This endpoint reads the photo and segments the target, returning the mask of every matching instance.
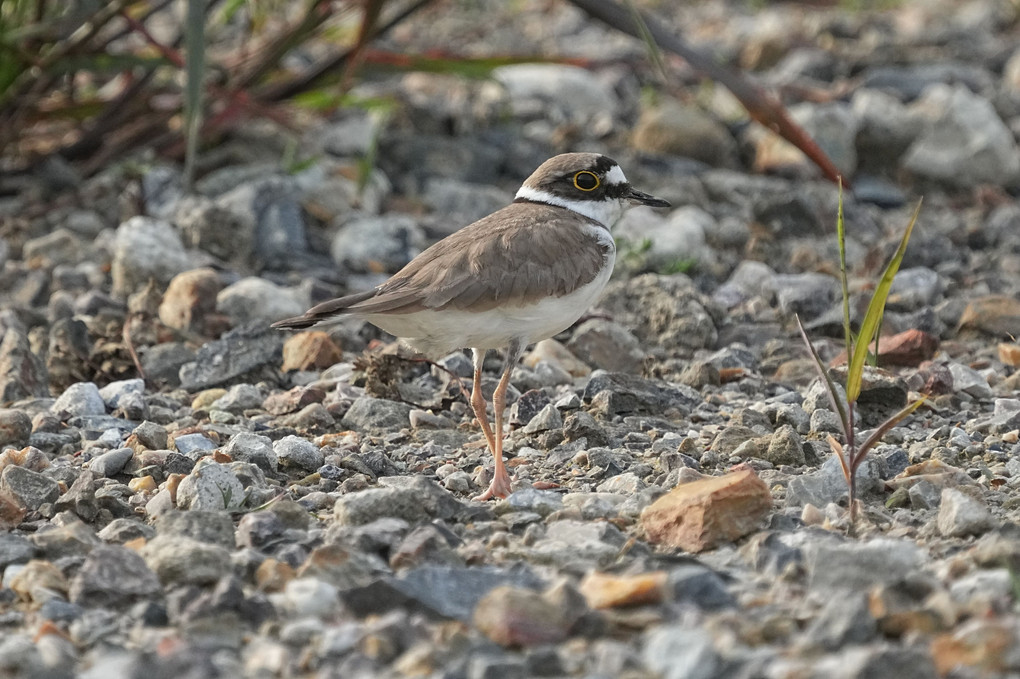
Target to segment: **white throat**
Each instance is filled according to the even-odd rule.
[[[590,200],[571,200],[537,189],[524,185],[517,191],[516,198],[563,207],[589,218],[604,226],[608,229],[622,216],[624,205],[620,199],[607,199],[598,201]]]

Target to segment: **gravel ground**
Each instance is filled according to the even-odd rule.
[[[747,120],[730,96],[673,62],[668,87],[647,63],[643,45],[589,21],[566,4],[482,2],[434,9],[393,33],[387,47],[417,51],[441,46],[470,54],[543,53],[586,63],[506,66],[484,82],[437,74],[365,77],[354,94],[391,100],[389,115],[347,109],[310,127],[298,140],[301,170],[282,168],[289,136],[263,122],[205,154],[196,193],[184,194],[177,166],[141,157],[58,191],[41,173],[0,194],[0,677],[427,677],[486,679],[546,676],[693,679],[1008,677],[1020,674],[1016,571],[1020,562],[1020,203],[1020,10],[1014,1],[904,2],[880,12],[714,1],[655,10],[695,42],[770,87],[854,183],[845,200],[853,316],[860,318],[877,275],[922,194],[925,204],[885,314],[882,367],[868,369],[857,426],[862,433],[924,391],[929,403],[890,432],[860,469],[861,518],[850,536],[845,483],[827,440],[839,427],[792,325],[799,313],[824,358],[839,363],[842,313],[834,229],[838,191],[793,149]],[[631,210],[617,226],[619,267],[602,301],[573,328],[534,347],[513,374],[507,451],[516,491],[504,501],[471,502],[488,481],[491,459],[464,395],[472,364],[464,352],[425,363],[362,321],[289,336],[267,326],[329,297],[375,285],[442,236],[502,206],[539,162],[566,149],[599,151],[616,157],[635,186],[673,202],[672,211]],[[502,366],[494,354],[485,364],[490,394]],[[374,147],[378,162],[361,177],[359,159]]]

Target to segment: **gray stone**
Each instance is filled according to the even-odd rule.
[[[226,394],[219,398],[210,405],[209,410],[220,410],[240,414],[245,410],[260,408],[264,400],[264,396],[261,390],[251,384],[238,384],[229,388]]]
[[[955,362],[951,362],[947,365],[952,376],[954,390],[958,392],[963,392],[980,399],[989,399],[994,395],[986,379],[977,371],[968,366]]]
[[[272,321],[301,314],[309,305],[310,300],[307,292],[296,288],[283,287],[262,278],[251,276],[242,279],[224,288],[216,295],[216,310],[228,316],[233,324],[237,325],[255,320]]]
[[[67,387],[51,406],[50,411],[56,414],[65,413],[70,416],[93,416],[106,414],[106,406],[98,388],[93,382],[78,382]]]
[[[702,402],[700,394],[693,389],[684,385],[674,385],[658,380],[653,380],[623,373],[610,373],[599,370],[592,373],[584,391],[583,400],[590,403],[594,402],[599,394],[606,392],[605,402],[599,404],[606,415],[627,414],[650,414],[661,416],[670,409],[677,409],[685,414]]]
[[[800,466],[806,463],[803,440],[794,428],[789,425],[783,425],[776,430],[769,440],[768,446],[762,457],[775,465],[787,465]]]
[[[983,534],[995,526],[995,521],[987,505],[981,500],[955,488],[943,488],[937,523],[939,531],[942,535],[949,537],[958,537]]]
[[[262,262],[270,266],[276,265],[308,250],[306,228],[300,202],[300,187],[295,177],[280,175],[275,167],[270,173],[261,172],[259,166],[248,166],[249,170],[262,175],[239,180],[225,175],[219,178],[232,189],[215,199],[216,204],[234,214],[240,228],[236,230],[240,238],[234,249],[244,254],[252,253]],[[238,166],[233,166],[224,170],[235,173]],[[211,180],[209,175],[203,181]]]
[[[590,523],[567,519],[549,523],[545,536],[518,556],[526,556],[533,563],[542,563],[551,564],[561,567],[586,569],[606,566],[618,556],[620,548],[626,539],[616,527],[607,523]]]
[[[605,429],[586,411],[579,410],[569,414],[564,420],[563,431],[566,441],[576,441],[584,438],[588,447],[597,447],[609,445],[609,437]]]
[[[159,384],[175,387],[180,385],[179,373],[182,366],[195,361],[196,355],[195,351],[184,342],[166,342],[161,344],[139,348],[140,359],[147,378]]]
[[[330,251],[334,261],[350,270],[358,272],[371,272],[381,270],[392,273],[400,269],[421,252],[427,246],[424,231],[411,216],[394,214],[378,216],[366,216],[343,222],[332,242]]]
[[[169,536],[157,535],[142,548],[141,554],[149,568],[156,573],[162,583],[166,585],[182,585],[187,584],[204,585],[216,582],[226,573],[230,572],[230,549],[178,535]]]
[[[640,374],[645,354],[638,339],[622,325],[609,320],[596,318],[588,320],[575,329],[567,347],[575,356],[593,367],[611,372]]]
[[[151,450],[163,450],[167,448],[168,436],[165,426],[152,422],[145,421],[138,425],[132,432],[137,438],[142,445]]]
[[[204,344],[198,352],[194,361],[181,366],[179,375],[181,387],[190,392],[223,385],[242,378],[255,382],[260,373],[279,365],[284,338],[282,333],[277,332],[261,321],[256,321],[227,332],[218,340]]]
[[[523,488],[510,494],[503,503],[497,506],[497,514],[504,511],[521,512],[534,512],[542,516],[546,516],[563,508],[563,495],[550,490],[540,490],[533,488]]]
[[[837,654],[812,663],[812,677],[831,677],[835,679],[864,679],[892,677],[899,679],[928,679],[939,676],[929,650],[921,647],[897,646],[886,644],[874,645],[852,646],[843,649]]]
[[[498,210],[511,202],[514,196],[497,187],[445,177],[436,177],[426,180],[422,198],[435,214],[441,216],[439,223],[434,225],[443,235],[447,235],[463,225],[469,224]]]
[[[30,417],[25,411],[14,409],[0,409],[0,451],[8,446],[19,449],[27,445],[32,431],[32,422]]]
[[[625,281],[611,282],[607,287],[600,304],[618,322],[628,328],[647,346],[671,347],[671,351],[707,349],[716,347],[719,337],[712,311],[706,299],[697,290],[690,279],[683,275],[669,275],[645,274]]]
[[[245,499],[243,484],[227,467],[207,459],[199,462],[191,473],[180,482],[177,492],[177,505],[183,509],[218,510],[239,508]]]
[[[908,491],[908,495],[912,509],[933,509],[939,506],[941,502],[941,493],[939,488],[929,481],[922,479],[910,487]]]
[[[828,598],[823,607],[806,631],[807,638],[811,644],[829,651],[837,650],[852,645],[867,643],[875,637],[878,631],[876,622],[870,613],[867,596],[862,592],[851,592],[841,596]]]
[[[864,169],[896,167],[902,155],[915,139],[920,131],[916,122],[900,99],[889,93],[877,89],[859,88],[853,94],[851,101],[851,108],[859,122],[857,141],[859,164]],[[855,193],[858,188],[855,180]]]
[[[93,459],[89,464],[89,468],[94,474],[98,476],[111,478],[121,472],[127,463],[134,456],[134,450],[130,448],[121,448],[109,451]]]
[[[677,601],[691,603],[705,610],[717,610],[736,607],[737,603],[736,599],[730,594],[722,577],[710,569],[697,565],[682,565],[670,569],[668,575],[668,586],[673,596]]]
[[[161,591],[159,579],[137,552],[118,545],[99,545],[92,550],[71,582],[69,590],[69,600],[81,606],[94,607],[122,608],[141,600],[159,595]]]
[[[856,145],[859,121],[848,104],[838,101],[825,103],[801,103],[789,107],[791,117],[800,124],[807,133],[834,163],[839,170],[851,177],[856,173],[858,159]]]
[[[55,502],[61,493],[57,482],[42,474],[19,466],[11,465],[4,468],[0,478],[0,486],[22,506],[30,510],[37,510],[42,504]]]
[[[804,546],[805,566],[809,577],[808,584],[811,590],[830,596],[833,592],[846,590],[863,591],[873,585],[891,583],[918,572],[924,562],[924,554],[914,543],[902,540],[887,538],[880,538],[865,542],[850,541],[838,542],[827,540],[810,543]]]
[[[233,436],[222,450],[236,461],[248,462],[268,471],[276,471],[278,467],[278,459],[271,440],[267,437],[248,432],[242,432]]]
[[[179,436],[174,439],[173,444],[177,451],[182,454],[191,456],[196,453],[199,457],[203,452],[214,450],[218,447],[216,443],[202,433],[192,433]]]
[[[175,274],[202,265],[205,261],[197,261],[194,255],[186,250],[176,230],[170,223],[149,217],[135,216],[120,225],[116,231],[113,247],[113,260],[111,269],[113,294],[117,297],[124,298],[146,285],[150,279],[155,279],[158,285],[166,286]]]
[[[343,426],[354,430],[376,432],[397,431],[408,426],[411,406],[403,403],[365,396],[361,396],[354,401],[342,420]]]
[[[661,626],[653,630],[646,636],[643,646],[642,656],[646,665],[664,679],[721,679],[725,673],[724,662],[714,647],[712,639],[708,632],[698,629],[690,629],[678,624]]]
[[[340,496],[334,506],[334,516],[339,523],[347,525],[361,525],[390,516],[412,522],[435,518],[449,519],[458,512],[461,505],[450,493],[421,476],[408,477],[387,477],[380,479],[380,484],[390,484],[377,488],[372,488]]]
[[[1012,133],[999,117],[991,103],[962,84],[952,85],[937,84],[929,87],[912,107],[925,126],[917,140],[908,149],[903,159],[904,168],[921,178],[961,188],[970,188],[983,184],[1008,186],[1020,176],[1020,151]]]
[[[121,544],[135,539],[142,538],[147,541],[155,537],[156,531],[153,527],[137,519],[125,518],[116,518],[96,534],[105,542]]]
[[[103,400],[107,408],[112,411],[122,406],[121,400],[130,395],[140,395],[144,393],[145,389],[145,381],[139,378],[112,382],[99,389],[99,393]]]
[[[925,306],[930,306],[938,302],[942,296],[944,288],[943,281],[937,272],[926,267],[913,267],[900,270],[896,275],[891,286],[887,303],[887,307],[892,310],[908,311]]]
[[[92,521],[97,515],[99,511],[99,504],[95,494],[97,485],[95,473],[90,469],[82,469],[66,492],[57,500],[55,508],[58,512],[71,511],[84,521]]]
[[[168,512],[161,515],[156,519],[154,526],[160,536],[180,536],[230,549],[234,548],[235,542],[234,525],[229,513],[225,511],[213,511],[194,510]]]
[[[317,470],[324,462],[324,455],[318,447],[309,441],[300,437],[292,435],[278,440],[273,443],[273,450],[280,466],[294,468],[310,472]]]
[[[619,109],[619,98],[606,81],[599,78],[591,71],[576,66],[557,64],[518,64],[499,67],[493,70],[492,76],[506,88],[514,116],[529,119],[541,119],[556,123],[569,123],[596,135],[609,132]]]
[[[780,274],[773,277],[774,295],[783,314],[798,314],[804,322],[818,317],[832,306],[840,295],[840,284],[836,278],[825,274],[809,272],[796,274]]]
[[[16,533],[8,532],[0,532],[0,569],[3,569],[10,565],[24,563],[30,560],[35,554],[35,546],[26,538]]]
[[[833,434],[842,433],[842,425],[838,415],[830,410],[820,408],[815,410],[810,414],[809,425],[809,431],[817,433],[831,433]]]
[[[64,228],[58,228],[49,233],[26,241],[22,247],[22,259],[26,261],[39,258],[47,260],[53,265],[64,264],[72,264],[80,261],[87,253],[84,243],[78,235]]]
[[[798,507],[809,503],[817,507],[823,507],[832,502],[839,502],[848,495],[846,480],[839,460],[833,453],[818,470],[791,478],[787,488],[787,506]],[[879,462],[869,457],[864,460],[857,469],[856,484],[857,497],[864,497],[871,494],[880,494],[884,492],[884,484]]]
[[[553,404],[549,403],[536,415],[530,419],[522,429],[525,434],[533,434],[545,431],[558,430],[562,428],[563,424],[563,418],[560,412]]]

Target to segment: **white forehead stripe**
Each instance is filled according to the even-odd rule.
[[[524,185],[517,191],[516,198],[529,201],[562,207],[592,219],[608,228],[618,220],[622,212],[622,207],[619,200],[614,199],[598,200],[571,200],[537,189]],[[622,176],[622,172],[618,173]]]
[[[605,183],[612,185],[622,185],[627,183],[627,180],[622,170],[619,165],[615,165],[605,174]]]

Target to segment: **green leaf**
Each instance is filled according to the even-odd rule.
[[[899,246],[887,265],[868,305],[855,346],[848,365],[846,390],[848,402],[855,403],[860,394],[864,365],[868,352],[868,346],[875,337],[880,327],[886,301],[894,278],[902,261],[910,236],[918,218],[921,207],[920,200],[902,237]]]
[[[808,338],[798,315],[795,316],[798,328],[805,345],[814,361],[816,369],[822,382],[826,388],[826,392],[833,410],[837,413],[847,441],[852,441],[852,423],[849,418],[847,410],[839,397],[839,392],[813,345]]]

